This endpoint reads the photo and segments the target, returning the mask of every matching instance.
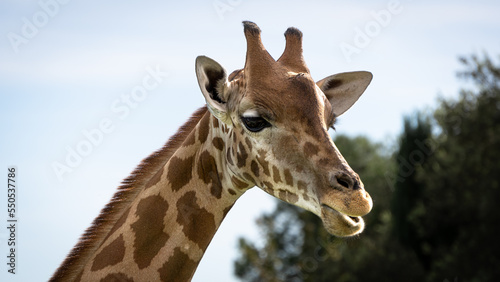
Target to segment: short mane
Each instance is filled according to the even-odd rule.
[[[160,149],[143,160],[131,174],[130,176],[123,180],[122,184],[114,195],[111,200],[101,211],[98,217],[94,220],[92,224],[83,234],[78,242],[49,281],[70,281],[74,280],[82,269],[81,268],[100,245],[102,240],[112,228],[112,223],[116,222],[122,215],[128,205],[132,202],[152,176],[167,163],[173,154],[181,145],[202,118],[207,112],[206,106],[197,110],[186,123],[182,125],[174,135],[170,137],[167,143]]]

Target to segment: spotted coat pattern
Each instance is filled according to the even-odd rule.
[[[325,97],[320,95],[301,57],[301,32],[292,28],[286,31],[287,47],[278,62],[263,53],[260,43],[260,31],[254,23],[245,22],[245,34],[248,44],[245,68],[234,72],[227,78],[228,85],[202,86],[213,92],[207,99],[208,108],[202,108],[168,141],[166,146],[146,159],[119,190],[50,281],[186,281],[190,280],[218,227],[237,199],[248,189],[255,186],[280,199],[312,211],[322,218],[327,230],[333,230],[347,221],[359,231],[355,217],[348,218],[344,213],[364,215],[367,209],[367,196],[358,177],[349,167],[336,148],[327,132],[331,117],[331,108]],[[271,121],[270,128],[257,135],[242,124],[242,113],[253,108],[260,109]],[[211,62],[203,77],[226,79],[224,71],[216,70]],[[227,113],[213,108],[216,103],[223,103]],[[336,202],[340,207],[327,206]],[[255,58],[265,58],[260,61],[255,64]],[[277,76],[270,80],[265,75]]]

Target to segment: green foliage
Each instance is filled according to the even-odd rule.
[[[457,100],[442,100],[432,116],[419,113],[405,118],[403,131],[393,155],[389,156],[380,144],[375,144],[363,137],[338,136],[335,141],[340,150],[353,169],[360,174],[367,190],[374,200],[374,209],[365,218],[367,228],[358,238],[342,239],[329,235],[322,226],[321,220],[311,213],[285,203],[279,203],[275,211],[260,218],[258,224],[264,235],[262,244],[254,244],[244,239],[240,240],[241,255],[235,263],[237,276],[246,281],[497,281],[500,277],[500,245],[497,239],[500,222],[500,213],[496,210],[500,196],[500,66],[496,65],[486,56],[482,58],[473,57],[461,59],[467,69],[458,75],[473,82],[473,90],[462,90]]]
[[[422,194],[419,201],[425,209],[420,215],[411,219],[412,224],[420,226],[415,235],[423,240],[432,264],[428,277],[430,281],[444,277],[456,276],[469,281],[494,281],[500,277],[500,245],[497,241],[500,219],[500,214],[496,208],[500,199],[500,66],[495,66],[487,56],[480,61],[476,56],[470,59],[462,59],[468,68],[461,76],[472,79],[478,89],[475,93],[469,90],[461,91],[459,100],[442,100],[440,108],[435,112],[435,119],[442,132],[439,137],[439,146],[428,162],[418,174],[421,184]]]
[[[278,204],[277,209],[270,214],[261,216],[257,223],[260,229],[264,231],[265,246],[261,249],[243,239],[240,239],[240,248],[245,255],[235,263],[235,271],[238,276],[245,277],[245,281],[289,281],[300,273],[297,262],[301,252],[299,247],[303,241],[300,237],[300,232],[301,226],[298,219],[298,211],[294,206],[282,204]]]
[[[415,116],[404,118],[404,130],[399,141],[399,148],[395,155],[395,160],[397,165],[396,174],[394,181],[394,193],[392,196],[391,211],[393,216],[392,227],[395,236],[402,245],[413,250],[424,269],[428,270],[430,266],[428,257],[426,253],[423,249],[422,238],[416,236],[420,226],[415,224],[412,219],[421,215],[424,209],[421,202],[419,200],[422,196],[422,182],[417,176],[417,172],[422,170],[422,167],[426,165],[430,156],[434,153],[435,145],[432,136],[432,130],[429,118],[425,117],[420,113],[415,114]]]

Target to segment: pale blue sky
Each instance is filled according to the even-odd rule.
[[[8,275],[4,260],[0,258],[0,281],[42,281],[48,278],[111,196],[119,184],[142,159],[161,146],[168,138],[204,101],[197,84],[194,72],[194,61],[197,55],[206,55],[218,61],[229,71],[243,67],[245,55],[245,44],[241,21],[250,19],[261,27],[265,46],[276,59],[284,48],[283,32],[291,25],[304,32],[304,56],[315,80],[343,71],[368,70],[374,74],[374,80],[360,100],[340,119],[336,132],[354,135],[365,135],[390,145],[401,128],[403,115],[433,105],[438,95],[454,97],[461,85],[454,75],[459,68],[458,56],[486,51],[496,56],[500,49],[500,3],[496,1],[368,1],[249,1],[242,0],[198,1],[60,1],[68,3],[54,5],[56,0],[26,1],[5,0],[0,3],[0,131],[0,170],[12,164],[19,168],[19,265],[17,276]],[[241,234],[259,238],[253,221],[260,213],[273,207],[273,200],[255,188],[237,202],[209,248],[193,281],[234,281],[232,261],[236,255],[236,240]],[[104,121],[111,124],[113,131],[104,134],[71,171],[63,174],[60,182],[52,166],[54,162],[65,164],[68,150],[75,150],[86,138],[83,132],[91,132]],[[146,95],[125,113],[117,108],[126,105],[120,98],[142,84],[153,68],[163,74]],[[6,229],[0,230],[0,254],[6,253]],[[0,219],[5,218],[6,194],[0,192]],[[346,56],[340,46],[357,48],[354,54]],[[41,3],[53,3],[42,8]]]

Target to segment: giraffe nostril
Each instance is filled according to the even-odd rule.
[[[357,189],[358,186],[359,188],[359,185],[356,180],[355,180],[351,177],[348,175],[344,173],[340,173],[340,174],[335,175],[332,182],[333,186],[341,186],[342,188],[351,189]]]
[[[343,179],[342,178],[338,178],[337,181],[337,183],[346,188],[349,188],[349,183]]]

